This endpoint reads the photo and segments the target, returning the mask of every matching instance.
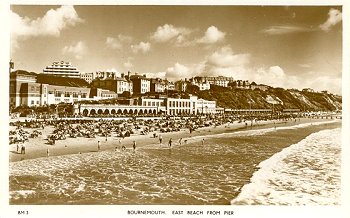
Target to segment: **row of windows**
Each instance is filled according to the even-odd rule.
[[[169,106],[172,107],[190,107],[190,102],[186,101],[187,102],[181,101],[169,101]]]
[[[49,69],[51,70],[54,69],[58,69],[73,70],[77,70],[77,68],[69,66],[60,65],[57,65],[53,66],[45,67],[47,68],[43,70],[46,71]]]
[[[132,83],[121,81],[120,80],[120,85],[123,86],[128,86],[128,85],[132,86]]]
[[[191,112],[191,110],[189,109],[169,109],[169,111],[170,115],[181,114],[185,113],[186,114],[190,114]]]
[[[143,104],[143,106],[164,106],[164,102],[155,102],[153,101],[154,102],[147,101],[149,102],[144,101]]]
[[[115,95],[113,94],[102,94],[102,97],[115,97]]]
[[[70,97],[71,95],[75,98],[79,98],[78,97],[80,94],[81,98],[86,98],[87,94],[88,93],[83,93],[69,92],[65,92],[55,91],[55,97],[61,97],[63,93],[64,97]],[[49,93],[52,94],[52,92]]]

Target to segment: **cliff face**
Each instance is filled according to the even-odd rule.
[[[321,111],[319,110],[328,111],[341,110],[342,106],[342,96],[326,93],[319,93],[307,92],[291,89],[292,90],[287,90],[280,88],[269,88],[267,91],[255,90],[229,89],[229,88],[215,86],[210,90],[201,91],[195,90],[190,90],[189,92],[196,95],[200,98],[208,100],[216,100],[219,107],[238,109],[270,109],[273,103],[276,110],[290,109],[296,109],[314,111]]]

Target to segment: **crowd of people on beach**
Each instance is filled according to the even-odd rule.
[[[103,137],[106,141],[113,135],[119,137],[119,144],[121,144],[121,140],[132,135],[147,135],[153,132],[153,138],[158,138],[160,144],[163,144],[163,139],[161,133],[176,132],[187,128],[190,134],[198,128],[207,127],[214,127],[231,123],[236,122],[240,123],[247,128],[257,123],[262,120],[268,120],[277,119],[269,114],[253,114],[219,115],[214,115],[183,117],[178,117],[168,116],[161,119],[140,119],[132,118],[123,120],[82,118],[70,119],[51,118],[51,119],[27,119],[23,122],[18,121],[14,122],[10,122],[10,126],[15,126],[15,130],[10,130],[10,144],[17,144],[17,153],[25,154],[25,142],[30,140],[30,138],[36,138],[43,133],[39,130],[43,130],[48,126],[52,126],[53,130],[51,134],[45,136],[47,141],[46,143],[54,146],[57,140],[64,140],[68,137],[73,138],[85,137],[86,138],[98,138]],[[296,121],[298,115],[292,114],[286,114],[278,117],[279,120],[285,121],[292,120]],[[171,137],[168,142],[168,147],[171,148],[173,144],[173,140]],[[180,139],[177,144],[187,143],[187,140]],[[98,150],[102,149],[100,139],[98,142]],[[133,150],[136,151],[136,141],[133,141]],[[49,156],[49,150],[47,150],[47,156]],[[126,150],[125,146],[120,149]],[[204,144],[204,138],[201,143]]]

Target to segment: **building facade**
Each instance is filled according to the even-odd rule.
[[[154,78],[150,79],[150,92],[155,93],[163,93],[165,91],[166,87],[166,82],[163,80],[159,78]]]
[[[9,105],[11,107],[17,107],[21,105],[21,92],[22,84],[29,83],[35,83],[36,81],[36,73],[32,73],[25,71],[14,71],[10,73],[10,78],[9,97],[10,102]]]
[[[215,85],[220,86],[227,87],[230,82],[234,82],[235,81],[233,77],[228,77],[220,76],[214,77],[206,76],[204,77],[195,77],[191,79],[195,84],[199,84],[208,83],[211,85]]]
[[[48,66],[44,69],[43,68],[43,73],[52,75],[56,76],[67,77],[76,78],[80,78],[80,74],[79,70],[75,67],[69,62],[66,62],[62,61],[60,62],[53,62],[52,65]]]
[[[104,89],[112,91],[118,94],[122,94],[125,92],[130,92],[131,95],[133,92],[133,82],[122,75],[123,77],[112,78],[102,79],[98,78],[94,80],[93,80],[91,84],[95,87]]]
[[[83,79],[89,83],[91,83],[94,79],[94,73],[81,73],[81,77],[79,78]]]
[[[191,96],[185,99],[181,98],[164,98],[160,99],[154,98],[148,98],[140,97],[137,104],[123,105],[117,104],[113,105],[99,104],[92,105],[80,104],[75,107],[76,109],[75,114],[81,114],[85,116],[102,114],[107,115],[124,114],[128,114],[132,115],[149,113],[150,114],[163,114],[177,116],[182,115],[184,116],[202,114],[215,114],[224,112],[224,108],[216,108],[216,102],[200,99],[196,96]]]
[[[210,90],[211,85],[210,84],[208,81],[201,82],[194,80],[192,80],[191,83],[193,85],[198,86],[200,91],[206,90]]]
[[[198,99],[197,102],[196,106],[198,115],[199,114],[213,114],[217,113],[216,101],[210,101],[202,99]]]
[[[99,88],[77,87],[60,85],[54,85],[43,83],[37,82],[37,74],[24,71],[15,71],[10,74],[10,107],[14,108],[20,106],[40,106],[44,105],[57,104],[63,102],[68,103],[72,103],[84,100],[98,100],[112,98],[116,98],[117,94],[109,90],[106,90]]]
[[[104,80],[105,79],[117,79],[118,77],[116,72],[104,71],[96,71],[98,72],[85,73],[81,73],[81,78],[83,79],[89,83],[91,83],[93,80],[98,79]]]
[[[132,81],[133,85],[133,93],[138,94],[144,94],[151,91],[150,90],[151,85],[150,83],[150,79],[145,76],[147,75],[139,75],[135,74],[130,76],[130,80]]]

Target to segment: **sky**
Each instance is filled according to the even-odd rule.
[[[342,65],[342,8],[337,6],[95,6],[65,6],[11,5],[11,57],[15,64],[15,68],[41,73],[45,67],[56,61],[69,61],[82,72],[113,71],[120,73],[129,71],[153,77],[166,78],[173,81],[196,76],[230,76],[234,78],[282,88],[312,88],[317,91],[327,90],[333,93],[341,94]]]

